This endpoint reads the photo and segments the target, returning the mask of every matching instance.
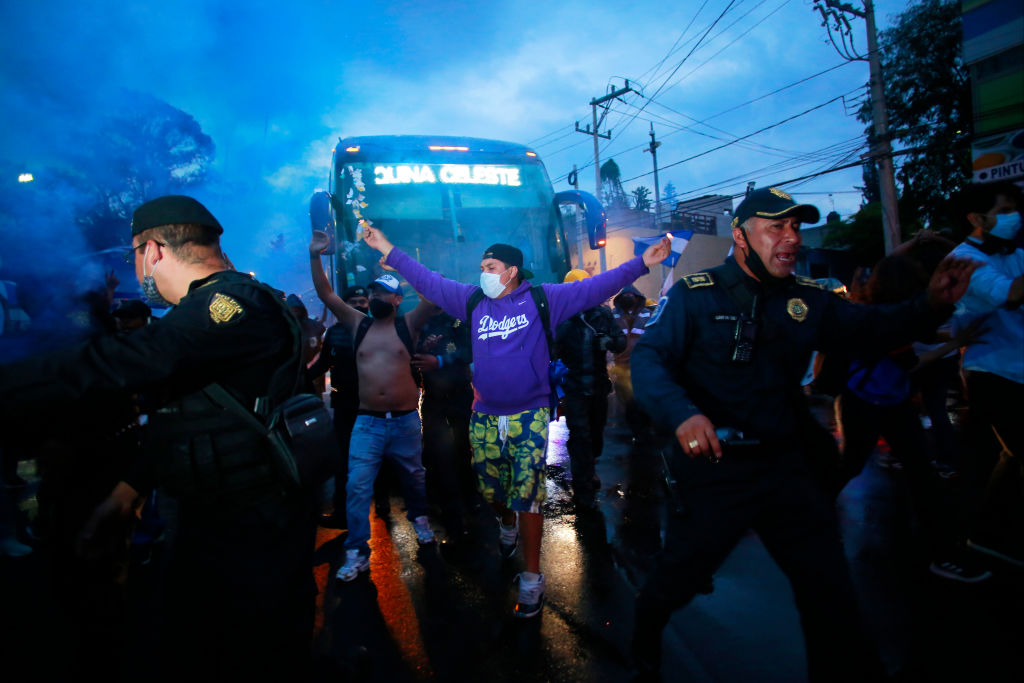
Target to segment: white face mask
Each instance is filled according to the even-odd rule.
[[[495,273],[481,272],[480,279],[480,286],[485,295],[490,298],[496,298],[501,295],[504,290],[506,285],[501,283],[501,277],[507,270],[500,273]]]
[[[1007,240],[1014,239],[1021,226],[1021,214],[1015,211],[1011,213],[1001,214],[996,215],[996,224],[990,231],[991,235]]]

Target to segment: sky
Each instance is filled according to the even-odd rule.
[[[590,100],[628,82],[637,90],[612,103],[601,130],[611,127],[612,139],[601,141],[601,161],[614,157],[628,191],[639,185],[654,188],[651,155],[643,152],[651,125],[662,144],[658,151],[661,188],[671,182],[682,198],[742,192],[749,180],[765,186],[854,161],[863,153],[863,126],[853,115],[866,89],[867,62],[845,62],[830,45],[810,0],[603,1],[389,2],[222,2],[191,0],[160,2],[52,0],[48,3],[4,2],[0,14],[0,160],[32,172],[102,118],[125,88],[152,95],[193,116],[217,146],[210,181],[194,192],[226,226],[225,247],[237,265],[289,290],[307,287],[308,197],[327,183],[331,150],[338,137],[375,134],[447,134],[493,138],[531,144],[543,159],[556,190],[567,189],[566,174],[577,164],[581,189],[594,191],[592,138],[573,130],[591,121]],[[859,208],[860,169],[854,168],[785,187],[799,198],[847,217]],[[880,0],[875,7],[880,30],[907,5],[902,1]],[[268,244],[278,234],[286,235],[288,258],[270,258]],[[864,24],[854,21],[855,44],[864,50]],[[709,150],[771,126],[768,130],[714,151]]]

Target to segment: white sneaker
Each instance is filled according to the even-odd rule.
[[[502,559],[509,559],[514,555],[517,549],[519,537],[518,528],[518,518],[517,515],[512,525],[508,526],[502,524],[500,516],[498,519],[499,529],[499,548]]]
[[[337,570],[336,579],[347,582],[351,581],[357,577],[360,573],[369,570],[369,564],[368,557],[363,555],[358,549],[350,549],[346,551],[346,561],[344,565]]]
[[[544,602],[546,581],[544,574],[539,574],[535,581],[529,581],[524,576],[525,572],[517,575],[515,580],[519,582],[519,597],[514,609],[514,616],[522,618],[533,617],[541,612]]]
[[[424,515],[415,518],[413,525],[417,535],[417,539],[420,545],[433,543],[435,540],[435,536],[433,531],[430,526],[428,517]]]

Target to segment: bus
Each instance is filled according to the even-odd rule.
[[[606,218],[600,203],[590,194],[576,190],[555,193],[544,166],[536,152],[521,144],[476,138],[401,135],[340,138],[334,151],[328,191],[314,193],[309,207],[313,228],[327,231],[333,238],[327,253],[334,256],[335,286],[339,293],[349,286],[366,285],[380,275],[379,254],[361,241],[361,226],[368,224],[381,229],[388,239],[425,265],[449,278],[468,283],[478,282],[481,255],[492,243],[508,243],[523,251],[525,267],[534,273],[536,282],[559,282],[572,265],[560,205],[573,204],[584,218],[590,248],[603,247]],[[407,289],[404,298],[415,300],[415,294]]]

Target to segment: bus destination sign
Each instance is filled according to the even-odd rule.
[[[469,184],[517,187],[521,185],[520,168],[513,166],[447,164],[443,165],[379,165],[374,167],[374,185],[409,184]]]

